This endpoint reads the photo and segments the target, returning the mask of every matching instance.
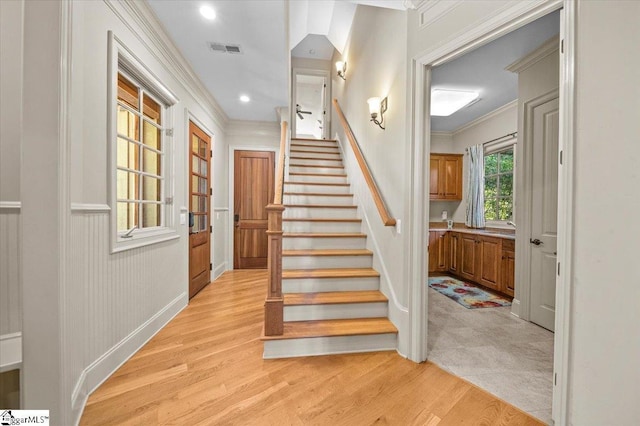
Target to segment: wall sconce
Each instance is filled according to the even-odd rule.
[[[337,71],[337,75],[346,81],[346,75],[345,77],[347,67],[347,63],[342,61],[338,61],[335,63]]]
[[[382,125],[384,120],[383,115],[387,108],[387,96],[382,101],[380,97],[372,97],[367,100],[371,117],[371,121],[382,129],[386,129]],[[378,120],[378,113],[380,116],[380,120]]]

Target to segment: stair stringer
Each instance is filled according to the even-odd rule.
[[[335,137],[340,151],[350,187],[354,197],[354,204],[358,206],[357,216],[362,219],[362,232],[367,235],[366,248],[373,252],[373,266],[380,274],[380,291],[389,299],[388,318],[398,329],[397,352],[407,359],[409,344],[411,336],[409,309],[399,301],[383,257],[367,211],[364,207],[364,202],[369,205],[371,211],[378,211],[363,175],[349,146],[349,156],[340,137],[337,133]]]

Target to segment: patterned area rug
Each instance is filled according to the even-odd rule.
[[[492,307],[498,307],[511,306],[511,302],[506,298],[488,292],[481,288],[470,283],[464,282],[451,277],[435,277],[429,279],[429,287],[457,302],[466,308],[470,309]]]

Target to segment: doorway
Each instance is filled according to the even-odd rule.
[[[267,269],[268,241],[266,232],[268,225],[266,206],[273,202],[274,193],[275,165],[275,153],[271,151],[255,151],[235,150],[234,155],[234,202],[233,247],[234,269]]]
[[[210,223],[211,171],[211,137],[193,122],[189,120],[189,137],[190,141],[189,168],[190,183],[189,196],[189,298],[193,297],[210,282],[211,265],[210,261],[211,243],[210,239],[212,228]]]
[[[330,127],[328,111],[329,111],[328,103],[330,90],[330,79],[328,71],[316,70],[312,70],[294,69],[293,97],[295,106],[292,119],[292,135],[297,138],[326,139],[329,133]]]

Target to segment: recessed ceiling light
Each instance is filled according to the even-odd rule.
[[[202,5],[199,10],[202,16],[207,19],[209,20],[213,20],[216,18],[216,14],[215,10],[211,7],[207,5]]]
[[[246,103],[250,102],[250,97],[246,95],[241,95],[239,99],[240,99],[241,102]]]
[[[466,106],[478,98],[479,94],[476,92],[451,90],[433,89],[431,95],[431,116],[449,116]]]

